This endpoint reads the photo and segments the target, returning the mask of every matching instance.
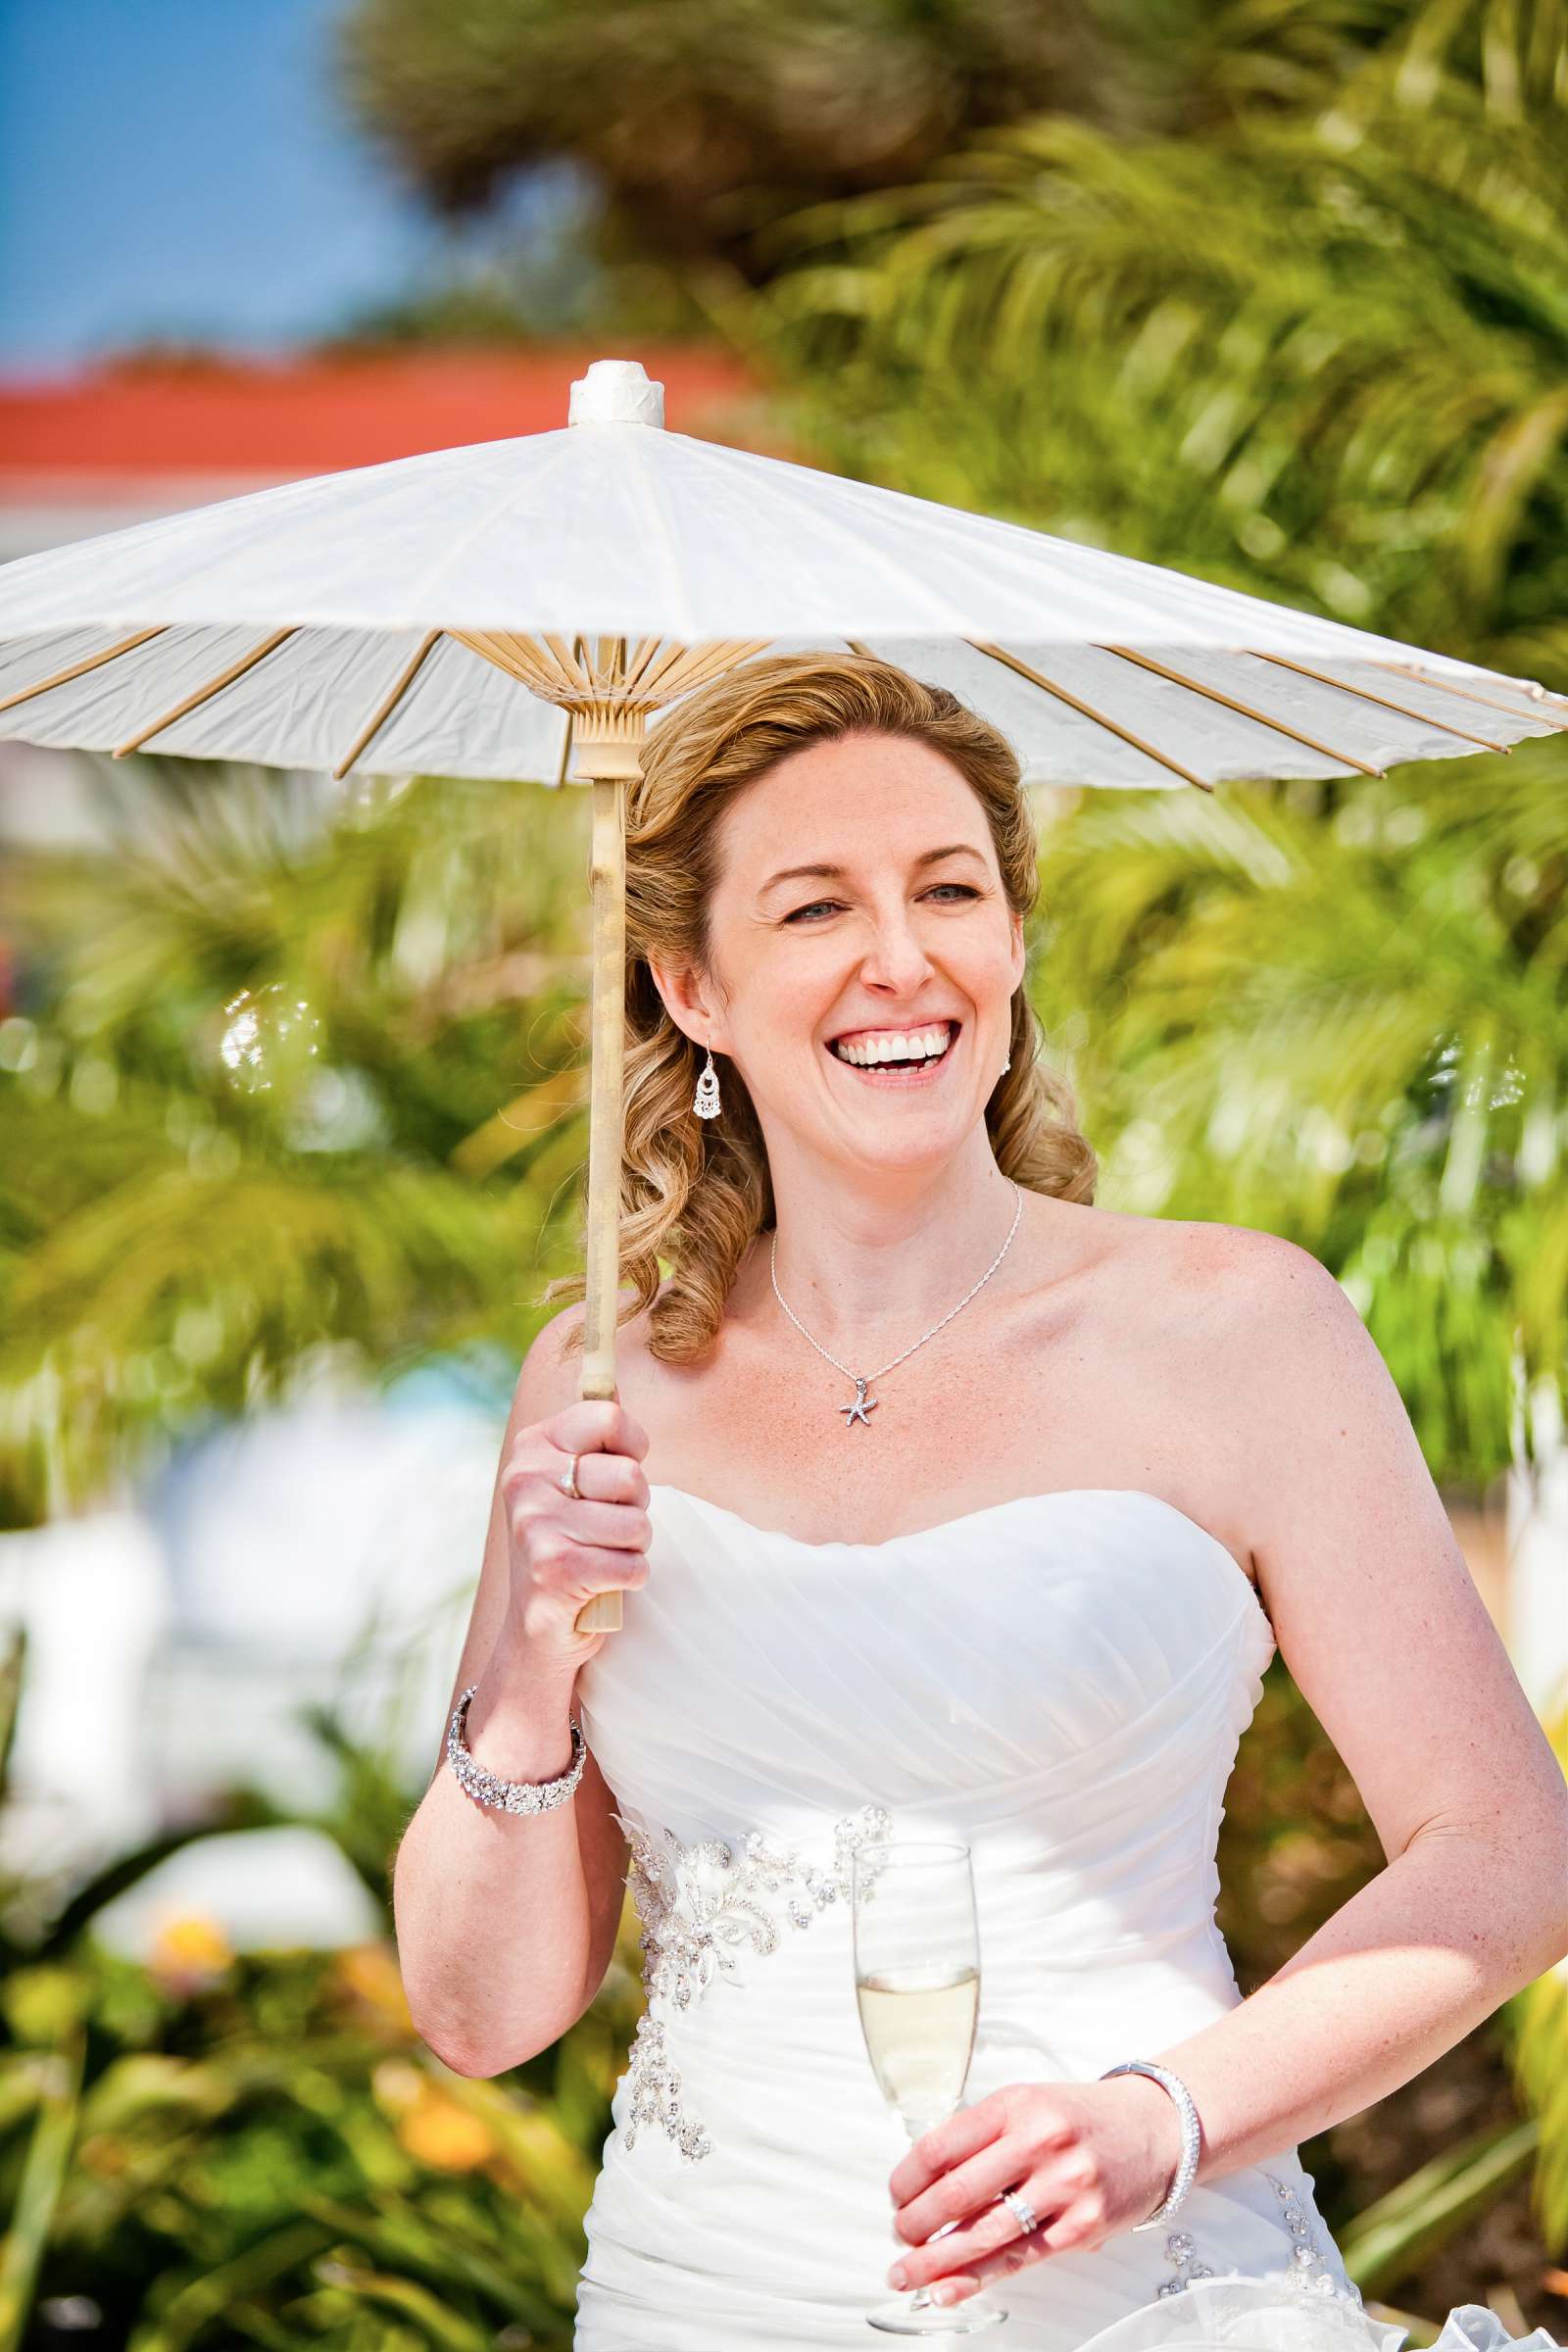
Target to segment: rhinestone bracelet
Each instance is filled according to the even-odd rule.
[[[1176,2103],[1182,2125],[1182,2148],[1179,2162],[1166,2196],[1150,2216],[1132,2227],[1135,2230],[1156,2227],[1171,2217],[1186,2198],[1197,2170],[1200,2144],[1200,2128],[1197,2110],[1188,2088],[1178,2076],[1153,2062],[1129,2061],[1108,2069],[1100,2080],[1137,2071],[1160,2082]]]
[[[556,1779],[539,1783],[503,1780],[478,1763],[463,1739],[467,1708],[478,1688],[475,1683],[465,1690],[451,1717],[446,1742],[448,1759],[461,1786],[476,1802],[515,1814],[537,1813],[562,1804],[572,1794],[581,1779],[587,1749],[577,1721],[571,1718],[572,1761],[566,1771]]]

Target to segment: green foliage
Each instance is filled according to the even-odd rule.
[[[1215,13],[1207,76],[1197,72],[1180,127],[1137,142],[1055,115],[994,130],[949,156],[918,185],[817,207],[771,229],[766,249],[775,273],[762,303],[733,306],[727,323],[787,384],[787,411],[801,435],[853,471],[958,504],[1002,513],[1527,674],[1568,676],[1567,463],[1568,118],[1557,98],[1526,108],[1543,71],[1520,67],[1521,104],[1510,114],[1416,34],[1437,9],[1340,10],[1281,2]],[[1329,67],[1352,21],[1388,24],[1355,73],[1336,81]],[[1559,10],[1509,10],[1533,61]]]
[[[1540,2122],[1540,2158],[1533,2176],[1533,2204],[1545,2245],[1560,2260],[1568,2256],[1568,1964],[1567,1960],[1517,1994],[1506,2010],[1510,2064],[1521,2095]],[[1568,1778],[1568,1708],[1562,1708],[1547,1729],[1559,1763]]]
[[[237,2342],[372,2352],[533,2346],[566,2352],[586,2241],[582,2227],[613,2091],[641,2007],[635,1914],[628,1910],[608,1978],[592,2010],[555,2048],[500,2079],[456,2076],[420,2044],[409,2016],[390,1935],[341,1951],[233,1952],[217,1922],[189,1913],[164,1924],[148,1966],[125,1960],[93,1935],[96,1914],[178,1841],[275,1815],[256,1793],[236,1788],[214,1820],[119,1861],[28,1937],[16,1925],[33,1907],[24,1886],[0,1885],[6,1965],[0,1984],[0,2211],[10,2216],[0,2253],[0,2352],[10,2352],[58,2298],[90,2293],[104,2340],[140,2352],[222,2351]],[[385,1901],[391,1854],[410,1808],[377,1760],[325,1716],[315,1727],[345,1767],[338,1800],[308,1825],[334,1838]]]
[[[12,2043],[0,2051],[0,2200],[12,2217],[0,2263],[0,2345],[21,2343],[24,2320],[53,2297],[88,2290],[103,2314],[104,2339],[143,2352],[249,2341],[349,2347],[568,2347],[596,2158],[640,1998],[622,1953],[595,2009],[555,2051],[503,2079],[456,2077],[418,2043],[406,2015],[391,1945],[236,1956],[199,1920],[172,1927],[151,1969],[143,1969],[83,1938],[67,1964],[13,1973],[4,1997]]]
[[[1361,2213],[1339,2238],[1348,2271],[1366,2294],[1383,2295],[1408,2278],[1437,2248],[1494,2204],[1500,2190],[1529,2171],[1539,2146],[1540,2130],[1533,2118],[1502,2128],[1491,2128],[1431,2159],[1394,2190]]]
[[[1084,0],[1043,11],[1024,0],[808,0],[780,12],[754,0],[592,0],[591,6],[502,0],[357,0],[341,33],[342,81],[364,124],[389,148],[407,177],[440,210],[459,213],[492,201],[520,168],[569,158],[605,192],[612,240],[627,253],[699,260],[715,255],[744,270],[750,231],[793,203],[906,178],[927,170],[964,127],[1009,119],[1039,105],[1097,106],[1107,84],[1108,50]]]
[[[19,2080],[8,2086],[19,2104],[33,2100],[32,2125],[9,2203],[10,2223],[0,2254],[0,2347],[9,2352],[20,2343],[32,2300],[43,2250],[63,2187],[77,2119],[83,2044],[77,2033],[63,2051],[45,2055],[31,2054],[20,2063]]]
[[[0,1523],[27,1524],[94,1497],[131,1457],[142,1461],[207,1416],[240,1414],[325,1353],[346,1353],[367,1377],[391,1376],[426,1356],[491,1343],[516,1360],[531,1334],[551,1254],[569,1243],[573,1181],[586,1147],[581,1107],[585,812],[537,787],[436,782],[352,792],[330,812],[296,804],[275,774],[145,760],[112,777],[111,837],[103,852],[33,855],[7,862],[1,916],[30,974],[30,1007],[0,1026]]]

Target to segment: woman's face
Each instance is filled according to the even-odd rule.
[[[715,991],[698,975],[685,975],[691,1032],[738,1064],[754,1100],[771,1154],[786,1133],[830,1157],[904,1168],[942,1162],[980,1120],[1009,1052],[1010,1001],[1026,964],[1021,922],[1007,905],[984,809],[962,775],[943,756],[916,739],[865,732],[795,752],[736,797],[719,822],[718,874],[710,914]],[[839,1050],[918,1053],[947,1036],[946,1050],[909,1067],[856,1067]]]

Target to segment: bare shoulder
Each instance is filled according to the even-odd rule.
[[[518,1374],[517,1396],[524,1421],[541,1417],[577,1401],[580,1391],[585,1301],[577,1298],[556,1312],[535,1333]],[[642,1395],[655,1362],[648,1346],[650,1311],[646,1307],[617,1327],[614,1348],[617,1393],[633,1411],[633,1396]],[[628,1284],[618,1293],[622,1305],[635,1295]],[[667,1288],[667,1278],[660,1284],[658,1297]]]
[[[1311,1252],[1275,1234],[1234,1225],[1107,1209],[1098,1204],[1056,1203],[1052,1213],[1058,1222],[1064,1211],[1079,1228],[1082,1265],[1122,1284],[1150,1314],[1150,1339],[1158,1336],[1152,1326],[1167,1314],[1198,1325],[1210,1340],[1227,1323],[1239,1334],[1254,1319],[1301,1318],[1318,1323],[1360,1326],[1353,1305],[1335,1279]]]
[[[1405,1481],[1425,1472],[1402,1401],[1369,1331],[1345,1288],[1310,1250],[1272,1233],[1222,1223],[1170,1220],[1152,1248],[1162,1260],[1164,1307],[1181,1325],[1177,1348],[1191,1390],[1232,1458],[1234,1474],[1259,1486],[1249,1504],[1279,1495],[1293,1474],[1322,1477],[1340,1449],[1366,1470],[1398,1460]]]
[[[1221,1537],[1250,1574],[1277,1626],[1290,1614],[1290,1588],[1315,1545],[1310,1524],[1325,1495],[1352,1475],[1405,1494],[1430,1484],[1396,1386],[1349,1297],[1313,1253],[1272,1233],[1222,1223],[1131,1215],[1114,1227],[1102,1296],[1148,1415],[1143,1425],[1150,1463],[1196,1518]]]
[[[1325,1337],[1365,1331],[1353,1304],[1335,1277],[1312,1252],[1283,1237],[1264,1231],[1217,1222],[1140,1219],[1142,1224],[1158,1225],[1173,1283],[1200,1299],[1240,1331],[1260,1318],[1277,1325],[1279,1317],[1287,1318],[1293,1332],[1312,1328]]]
[[[1209,1272],[1226,1272],[1243,1283],[1311,1284],[1315,1279],[1339,1292],[1339,1286],[1313,1252],[1282,1236],[1267,1231],[1215,1221],[1172,1220],[1171,1231],[1187,1261]]]
[[[1277,1236],[1224,1227],[1207,1247],[1213,1277],[1213,1313],[1218,1355],[1239,1401],[1238,1423],[1247,1440],[1258,1484],[1256,1501],[1260,1513],[1292,1514],[1299,1525],[1324,1512],[1329,1494],[1354,1499],[1364,1537],[1377,1534],[1377,1496],[1407,1523],[1412,1514],[1435,1534],[1446,1521],[1404,1403],[1371,1334],[1344,1287],[1311,1252]]]

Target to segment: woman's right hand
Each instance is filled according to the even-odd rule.
[[[500,1473],[511,1542],[511,1593],[509,1613],[516,1642],[531,1658],[572,1671],[597,1653],[608,1634],[575,1632],[575,1617],[599,1591],[636,1589],[648,1581],[646,1550],[651,1539],[648,1483],[639,1464],[650,1441],[639,1423],[616,1401],[582,1399],[521,1430]],[[576,1453],[579,1500],[559,1485]]]

